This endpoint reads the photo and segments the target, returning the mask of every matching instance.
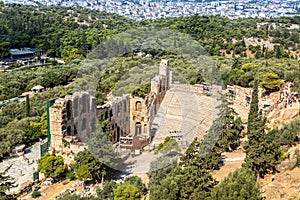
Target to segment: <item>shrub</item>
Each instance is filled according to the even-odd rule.
[[[68,172],[66,176],[68,180],[69,178],[70,182],[71,180],[75,180],[76,178],[75,174],[73,173],[75,172],[69,172],[69,174]]]
[[[69,183],[69,180],[66,180],[61,183],[64,185],[65,185]]]
[[[41,196],[41,195],[40,191],[35,190],[33,191],[31,196],[33,197],[31,198],[36,198],[40,196]]]
[[[297,157],[296,166],[299,167],[300,167],[300,156],[298,154],[297,156],[296,159]]]

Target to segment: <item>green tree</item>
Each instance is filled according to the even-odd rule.
[[[93,167],[96,170],[94,174],[92,172],[93,179],[99,181],[100,181],[100,176],[103,183],[105,177],[111,177],[115,174],[116,170],[114,169],[120,169],[121,161],[121,159],[116,153],[112,143],[109,138],[108,135],[100,130],[98,130],[94,133],[93,133],[90,139],[88,139],[88,150],[90,153],[90,155],[93,155],[94,163],[95,165],[97,162],[97,166]],[[99,174],[100,172],[101,170],[101,175]]]
[[[299,78],[295,78],[291,87],[292,91],[300,93],[300,79]]]
[[[149,179],[149,188],[151,192],[155,190],[155,186],[156,187],[161,184],[161,181],[167,177],[167,175],[171,173],[173,169],[177,166],[178,158],[177,156],[172,157],[167,155],[163,155],[150,163],[150,168],[148,173]]]
[[[248,119],[248,129],[247,136],[248,140],[245,142],[244,147],[246,153],[246,157],[243,166],[253,171],[258,177],[262,177],[271,171],[275,171],[275,166],[279,163],[281,154],[280,145],[275,138],[276,136],[271,130],[268,134],[266,131],[266,118],[262,115],[261,111],[258,111],[258,100],[257,95],[258,97],[257,82],[253,88],[251,105],[249,114]]]
[[[161,153],[163,154],[167,154],[171,152],[172,151],[180,151],[179,145],[178,144],[176,140],[168,136],[167,136],[164,141],[163,143],[160,143],[155,151],[155,154]]]
[[[44,173],[45,177],[58,178],[65,172],[66,166],[64,165],[64,161],[62,156],[57,156],[49,154],[51,153],[46,153],[45,155],[38,160],[38,171]]]
[[[142,194],[146,194],[147,190],[147,189],[144,183],[143,183],[141,178],[137,176],[130,176],[126,178],[125,183],[127,183],[135,186],[140,190],[138,191]]]
[[[260,82],[260,86],[264,88],[266,90],[273,91],[277,91],[281,88],[279,87],[285,82],[279,78],[277,74],[273,73],[267,73],[263,75],[263,79],[261,83]]]
[[[88,169],[88,165],[86,164],[82,164],[78,166],[76,166],[76,168],[74,170],[78,179],[80,180],[84,180],[91,179],[92,177],[92,176]]]
[[[258,92],[258,82],[256,81],[255,80],[254,84],[251,98],[250,109],[248,116],[247,127],[248,132],[250,131],[248,130],[253,130],[255,128],[253,123],[259,112],[258,103],[259,103]]]
[[[242,64],[239,58],[233,58],[233,63],[231,69],[240,69]]]
[[[78,179],[83,180],[92,179],[96,181],[103,182],[105,176],[107,172],[107,167],[102,163],[101,163],[99,159],[94,157],[96,155],[91,154],[89,150],[85,150],[80,152],[75,156],[75,159],[74,159],[76,163],[71,167],[73,167],[75,172]]]
[[[6,194],[6,191],[10,190],[12,188],[16,187],[15,181],[14,178],[11,177],[7,175],[6,174],[11,167],[13,165],[9,165],[3,172],[0,172],[0,199],[6,200],[10,200],[15,199],[17,198],[13,195]]]
[[[248,72],[256,69],[259,68],[259,65],[252,63],[245,63],[247,64],[243,64],[241,67],[242,70],[246,72]]]
[[[34,190],[31,195],[33,199],[34,198],[37,198],[41,196],[41,192],[36,190]]]
[[[1,52],[0,54],[0,58],[4,58],[9,56],[9,52],[10,44],[9,42],[1,41],[0,42],[0,52]]]
[[[148,94],[150,91],[150,84],[147,84],[143,85],[139,87],[132,92],[132,95],[135,96],[143,97],[144,98],[146,94]]]
[[[170,174],[169,174],[163,179],[159,181],[159,184],[153,185],[150,186],[150,199],[155,199],[153,200],[160,199],[170,200],[183,199],[207,199],[210,195],[210,189],[215,185],[215,181],[208,170],[202,168],[202,166],[199,162],[198,165],[195,163],[190,165],[182,167],[178,166],[173,169]]]
[[[300,131],[300,118],[298,117],[294,119],[291,122],[283,124],[283,127],[279,128],[281,129],[275,128],[270,131],[274,136],[274,140],[279,142],[278,143],[281,145],[290,145],[288,146],[296,145],[297,143],[298,134]]]
[[[182,172],[182,176],[180,176],[180,182],[179,182],[181,187],[180,190],[180,195],[182,199],[203,199],[203,200],[207,199],[210,195],[210,191],[214,186],[216,184],[215,181],[212,176],[207,170],[203,169],[199,166],[192,165],[192,166],[185,167]]]
[[[281,58],[282,57],[281,50],[280,46],[279,45],[275,45],[274,47],[275,55],[276,58]]]
[[[240,144],[241,131],[243,130],[242,123],[241,119],[239,118],[237,114],[232,107],[232,103],[228,102],[228,100],[223,95],[221,105],[217,107],[219,110],[218,117],[213,123],[212,127],[210,128],[209,133],[218,138],[216,144],[217,147],[222,151],[230,152],[231,151],[235,150]]]
[[[125,183],[120,185],[114,189],[114,199],[117,200],[135,200],[140,199],[142,195],[140,194],[139,190],[136,186],[129,184]]]
[[[255,200],[260,200],[262,199],[259,185],[256,181],[256,177],[255,175],[251,170],[243,168],[241,168],[231,173],[226,177],[217,185],[212,189],[211,194],[211,199],[213,200],[217,199],[236,200],[242,200],[246,199]]]
[[[114,181],[110,181],[105,183],[102,190],[98,190],[97,193],[97,195],[100,199],[105,200],[114,200],[114,189],[119,185]]]
[[[218,134],[213,136],[212,134],[206,134],[203,140],[199,141],[198,141],[196,137],[194,140],[189,146],[184,155],[181,156],[179,164],[184,167],[193,165],[198,166],[202,169],[209,171],[211,171],[215,169],[218,169],[218,162],[223,158],[219,147],[217,147],[216,143],[218,139]]]
[[[158,172],[150,172],[150,181],[149,185],[150,195],[150,199],[164,199],[168,200],[185,199],[206,199],[210,196],[210,192],[211,188],[216,184],[210,173],[217,165],[220,158],[220,154],[215,152],[214,145],[209,144],[204,141],[198,141],[196,138],[191,144],[184,155],[181,156],[179,165],[175,162],[171,163],[164,168],[162,168],[162,174],[159,169]]]
[[[26,131],[28,136],[31,142],[32,141],[37,141],[40,137],[48,135],[47,134],[47,124],[46,113],[44,113],[41,117],[39,122],[31,121],[30,122],[29,126]]]
[[[29,95],[26,95],[26,117],[30,117],[30,104]]]

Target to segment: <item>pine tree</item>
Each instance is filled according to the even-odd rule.
[[[191,144],[184,155],[180,159],[180,164],[170,169],[171,165],[163,169],[164,173],[158,176],[153,172],[150,173],[150,181],[149,185],[150,193],[150,199],[163,199],[167,200],[188,199],[207,199],[210,195],[210,191],[216,183],[212,176],[210,172],[217,166],[219,158],[221,160],[221,155],[215,152],[214,148],[209,146],[205,146],[205,142],[195,139]],[[203,151],[208,150],[209,147],[211,151]],[[170,170],[167,172],[166,169]],[[166,172],[169,174],[165,174]]]
[[[12,195],[10,195],[6,194],[6,191],[12,189],[10,188],[16,187],[14,178],[11,177],[7,175],[6,174],[11,167],[13,165],[9,165],[3,172],[0,172],[0,199],[6,200],[10,199],[8,200],[17,199]]]
[[[222,159],[222,157],[221,153],[214,143],[212,143],[212,141],[208,139],[204,139],[200,141],[199,142],[196,138],[191,144],[184,155],[180,158],[180,165],[184,167],[192,166],[196,166],[201,167],[198,169],[203,169],[209,171],[213,170],[218,168],[218,161]]]
[[[256,179],[255,174],[250,170],[245,168],[241,168],[231,173],[226,177],[216,186],[212,189],[211,193],[211,197],[210,199],[214,200],[218,199],[235,200],[242,200],[247,199],[256,200],[260,200],[262,199],[260,190],[259,185],[256,181]]]
[[[216,120],[214,120],[213,124],[209,131],[208,135],[206,137],[217,137],[216,146],[220,151],[224,151],[229,152],[236,149],[240,144],[240,138],[242,130],[243,130],[241,118],[237,116],[237,114],[232,107],[232,103],[228,102],[225,96],[223,96],[221,105],[217,107],[220,111]]]
[[[233,63],[231,69],[240,69],[242,65],[242,64],[239,58],[233,58]]]

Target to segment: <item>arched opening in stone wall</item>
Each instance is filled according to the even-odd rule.
[[[97,124],[96,126],[96,121],[95,117],[92,121],[92,132],[95,132],[96,130]]]
[[[118,103],[117,106],[117,116],[120,116],[121,104],[122,103]]]
[[[92,100],[92,108],[91,106],[92,113],[95,113],[96,111],[95,107],[96,109],[96,100],[94,97]]]
[[[127,111],[126,106],[126,101],[123,102],[123,107],[124,113]]]
[[[110,122],[113,115],[112,109],[110,109],[109,114]]]
[[[67,115],[67,119],[70,120],[72,117],[72,103],[69,99],[69,101],[67,101],[66,108]]]
[[[140,135],[141,133],[141,123],[140,122],[136,122],[135,127],[135,135]]]
[[[74,117],[77,117],[78,115],[78,108],[79,102],[78,97],[75,97],[73,101],[73,105]]]
[[[153,103],[153,108],[155,115],[157,112],[157,99],[156,97],[154,104]]]
[[[62,124],[61,129],[61,130],[63,134],[63,138],[66,134],[66,124]]]
[[[137,111],[141,111],[142,109],[142,105],[140,101],[137,101],[135,105],[135,110]]]
[[[120,128],[118,125],[117,130],[117,134],[120,135],[120,131],[121,133]]]
[[[67,135],[72,135],[72,130],[71,126],[68,126],[67,129]]]
[[[77,135],[78,134],[76,126],[74,126],[74,135]]]
[[[144,134],[147,133],[147,124],[144,124],[144,131],[143,129]]]
[[[83,118],[82,123],[82,128],[81,126],[82,130],[81,128],[82,131],[86,130],[86,125],[87,121],[86,118]]]
[[[108,119],[109,117],[109,111],[105,111],[104,114],[104,119]]]
[[[86,108],[87,101],[86,103],[86,95],[83,95],[81,99],[81,103],[82,113],[86,113],[87,109]]]
[[[120,135],[117,131],[115,134],[115,142],[118,141],[119,141]]]

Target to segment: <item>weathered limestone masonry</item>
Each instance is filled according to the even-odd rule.
[[[227,87],[227,91],[226,91],[228,95],[229,99],[230,100],[244,106],[248,106],[251,102],[252,88],[244,88],[240,86],[235,85],[233,86],[228,85]]]
[[[252,88],[246,88],[239,86],[236,85],[232,86],[228,85],[227,88],[226,92],[227,92],[229,100],[234,101],[232,102],[237,103],[246,107],[250,105],[251,102]],[[265,96],[263,95],[264,89],[259,87],[258,89],[259,103],[259,108],[263,109],[264,110],[267,105],[271,106],[272,102],[272,100],[269,95]]]
[[[54,103],[50,108],[50,128],[51,138],[50,151],[56,154],[65,154],[71,156],[84,149],[84,139],[88,137],[90,134],[96,130],[96,114],[96,98],[92,97],[87,93],[81,92],[77,92],[73,94],[65,96],[64,98],[60,98],[56,99]]]
[[[151,136],[151,125],[161,103],[172,81],[170,69],[168,60],[162,60],[159,69],[159,75],[155,76],[151,81],[151,92],[144,98],[127,94],[120,97],[113,97],[109,102],[102,106],[100,108],[101,117],[106,120],[109,120],[111,139],[113,143],[119,142],[121,137],[127,137],[131,140],[129,148],[134,149],[139,149],[148,144]],[[96,99],[85,92],[77,92],[71,95],[68,95],[63,98],[58,98],[50,108],[50,128],[51,138],[50,151],[56,154],[64,155],[65,160],[71,161],[76,153],[86,148],[85,141],[96,129],[97,117]]]
[[[150,128],[154,118],[158,110],[159,106],[163,99],[166,92],[170,87],[172,81],[170,68],[168,60],[162,60],[159,67],[159,75],[155,76],[151,81],[151,90],[149,94],[143,98],[141,97],[129,95],[123,95],[123,97],[113,97],[108,103],[100,107],[103,119],[109,119],[110,125],[111,134],[113,142],[118,142],[120,138],[124,137],[129,140],[127,148],[140,148],[144,145],[140,143],[148,142],[149,138],[152,136]],[[145,142],[137,142],[136,146],[133,141],[138,141],[138,140],[133,139],[139,137],[139,141],[142,140]]]

